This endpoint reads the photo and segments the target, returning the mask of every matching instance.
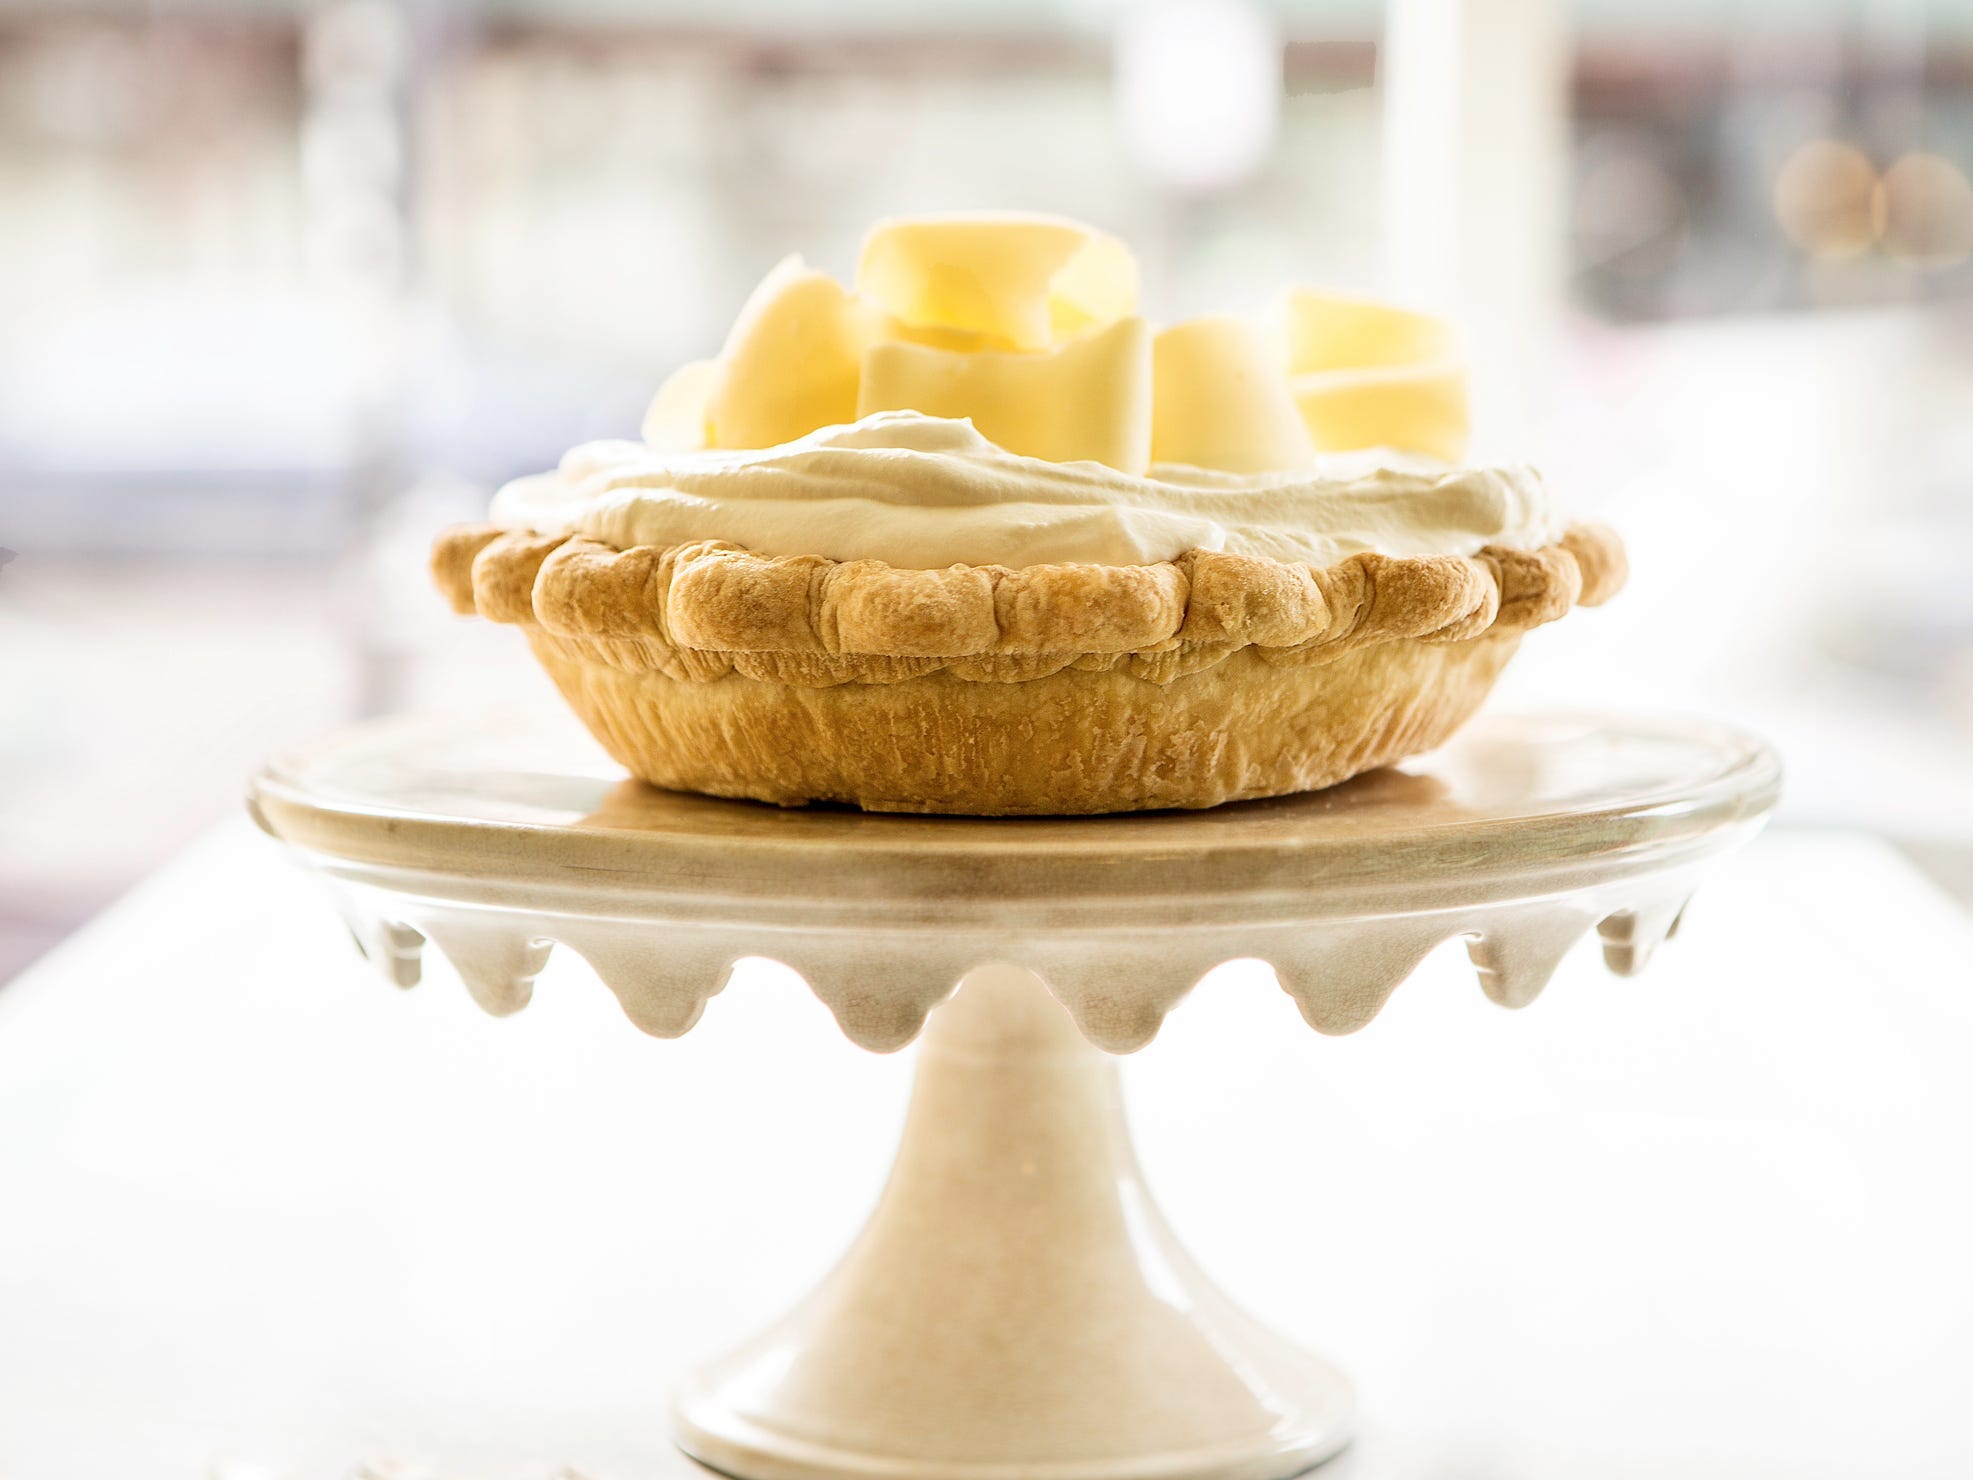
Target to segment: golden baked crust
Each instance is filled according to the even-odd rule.
[[[533,536],[468,524],[442,532],[433,551],[433,573],[456,610],[519,625],[564,696],[614,758],[657,786],[775,802],[845,801],[874,810],[1014,815],[1193,807],[1317,788],[1439,745],[1476,709],[1527,629],[1614,594],[1625,574],[1621,545],[1608,530],[1580,525],[1541,551],[1485,550],[1473,557],[1354,557],[1325,568],[1197,551],[1157,566],[956,567],[931,572],[811,556],[767,557],[721,542],[617,550],[582,538]]]
[[[1484,634],[1520,632],[1606,599],[1622,585],[1626,565],[1617,536],[1598,525],[1575,525],[1558,542],[1533,552],[1490,547],[1473,556],[1391,557],[1363,553],[1324,568],[1199,550],[1162,564],[900,569],[878,561],[837,562],[820,556],[768,557],[722,541],[616,549],[582,537],[530,535],[479,524],[447,528],[433,546],[432,572],[456,611],[537,629],[628,669],[650,668],[677,679],[709,681],[730,673],[806,686],[897,682],[940,671],[962,680],[1027,682],[1068,667],[1121,671],[1162,684],[1253,647],[1268,662],[1295,666],[1330,662],[1358,649],[1393,641],[1463,642]]]
[[[530,634],[535,651],[569,703],[609,752],[637,777],[666,788],[791,805],[811,801],[849,802],[873,811],[990,815],[1065,815],[1211,805],[1315,789],[1438,746],[1472,715],[1520,641],[1513,633],[1446,645],[1404,640],[1355,650],[1324,667],[1285,667],[1266,662],[1256,647],[1161,685],[1123,672],[1069,668],[1021,683],[977,683],[941,671],[900,682],[804,686],[730,675],[708,682],[610,664],[537,629]]]

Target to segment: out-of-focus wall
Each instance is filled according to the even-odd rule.
[[[1149,300],[1167,314],[1252,303],[1296,277],[1374,291],[1386,281],[1376,5],[1187,0],[1088,6],[778,7],[474,5],[391,0],[243,4],[12,0],[0,21],[0,481],[43,544],[113,543],[136,516],[95,518],[120,483],[196,482],[239,549],[333,550],[353,537],[346,473],[385,454],[494,479],[549,457],[573,436],[629,425],[645,387],[673,363],[712,349],[749,284],[788,249],[845,270],[863,224],[885,211],[1004,204],[1087,215],[1128,236],[1144,257]],[[1973,292],[1973,27],[1948,4],[1815,2],[1710,18],[1701,7],[1556,3],[1576,43],[1566,256],[1573,302],[1604,322],[1951,301]],[[1274,49],[1278,100],[1262,150],[1203,188],[1142,119],[1184,114],[1191,62],[1127,43],[1172,8],[1253,21]],[[212,499],[237,474],[295,489],[277,520],[251,498]],[[1125,55],[1152,56],[1149,79],[1118,87]],[[174,536],[165,520],[129,542],[144,548]],[[1430,22],[1457,7],[1413,1]]]
[[[419,565],[432,527],[477,512],[498,480],[546,464],[577,439],[630,433],[661,374],[716,347],[747,289],[786,251],[846,274],[863,227],[881,213],[1000,205],[1090,217],[1132,242],[1154,315],[1255,307],[1295,279],[1374,294],[1389,283],[1391,195],[1426,188],[1386,160],[1385,6],[1373,0],[1027,0],[957,5],[380,0],[0,0],[0,543],[20,551],[0,583],[0,911],[0,977],[232,800],[256,757],[362,711],[532,696],[539,679],[498,632],[452,623],[426,593]],[[1973,6],[1912,0],[1807,0],[1721,7],[1692,0],[1518,0],[1513,12],[1563,38],[1561,240],[1533,244],[1566,268],[1548,307],[1561,325],[1527,444],[1576,504],[1619,521],[1639,558],[1631,593],[1597,623],[1531,643],[1515,674],[1528,698],[1687,703],[1768,724],[1792,751],[1799,814],[1973,849],[1973,776],[1955,779],[1973,734],[1973,615],[1957,573],[1973,555]],[[1392,0],[1427,37],[1445,16],[1506,25],[1485,0]],[[1467,231],[1526,231],[1478,210]],[[1728,612],[1699,620],[1696,591]]]

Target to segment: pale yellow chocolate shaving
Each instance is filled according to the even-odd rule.
[[[1295,377],[1291,383],[1294,399],[1318,451],[1341,452],[1367,448],[1393,448],[1453,463],[1463,460],[1470,432],[1465,367],[1450,361],[1408,366],[1380,366],[1358,369],[1322,371]]]
[[[880,333],[880,317],[831,278],[790,256],[769,273],[743,309],[720,356],[720,372],[707,404],[712,447],[749,449],[780,445],[822,427],[854,420],[863,350]]]
[[[1135,261],[1118,240],[1074,222],[1048,217],[989,213],[891,220],[877,224],[866,237],[856,277],[857,290],[907,326],[976,334],[997,347],[1036,351],[1134,312],[1138,296]]]
[[[1324,453],[1384,446],[1456,463],[1464,456],[1469,434],[1466,375],[1449,326],[1441,319],[1383,304],[1342,298],[1302,288],[1285,295],[1276,316],[1294,397],[1316,449]]]
[[[1160,464],[1178,464],[1235,472],[1302,471],[1314,466],[1315,449],[1267,338],[1253,323],[1235,317],[1193,319],[1160,332],[1153,341],[1153,407],[1151,461]]]
[[[1141,318],[1129,317],[1051,351],[1035,354],[987,351],[967,354],[900,342],[879,343],[866,351],[856,413],[859,418],[889,410],[911,410],[933,416],[971,419],[980,434],[1007,451],[1055,462],[1091,460],[1134,475],[1148,468],[1151,454],[1151,361],[1149,332]]]
[[[1283,337],[1289,374],[1383,365],[1397,365],[1452,358],[1457,353],[1450,327],[1442,319],[1376,302],[1344,298],[1298,287],[1284,295],[1276,315]]]
[[[715,360],[701,360],[684,363],[663,383],[646,412],[640,431],[645,444],[660,452],[680,452],[701,450],[711,445],[707,406],[724,368]]]

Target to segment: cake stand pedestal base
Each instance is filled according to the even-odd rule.
[[[679,1443],[703,1463],[746,1480],[1280,1480],[1331,1456],[1350,1439],[1354,1402],[1346,1379],[1248,1317],[1211,1283],[1179,1245],[1146,1190],[1126,1128],[1114,1059],[1090,1045],[1042,982],[1022,969],[996,966],[976,970],[926,1024],[901,1151],[876,1212],[837,1270],[783,1323],[688,1380],[675,1405]]]
[[[889,1052],[925,1034],[903,1145],[880,1205],[839,1268],[782,1324],[688,1380],[675,1405],[679,1442],[701,1461],[745,1480],[1280,1480],[1325,1459],[1349,1441],[1353,1403],[1345,1380],[1240,1312],[1188,1259],[1147,1194],[1128,1138],[1112,1058],[1149,1043],[1173,1006],[1224,961],[1266,961],[1312,1028],[1335,1035],[1362,1028],[1430,950],[1463,939],[1487,996],[1509,1008],[1533,1002],[1573,944],[1595,929],[1613,971],[1634,974],[1673,927],[1704,866],[1758,831],[1779,792],[1776,758],[1753,738],[1714,726],[1618,715],[1478,720],[1442,752],[1320,792],[1187,813],[1036,819],[923,818],[765,807],[660,791],[624,780],[579,738],[500,721],[406,721],[367,727],[268,768],[253,784],[254,815],[334,884],[359,942],[393,982],[416,981],[421,946],[435,944],[489,1012],[518,1011],[553,948],[583,956],[643,1030],[668,1038],[689,1031],[738,958],[766,955],[796,970],[859,1046]]]

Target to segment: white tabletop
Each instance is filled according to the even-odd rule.
[[[872,1057],[845,1043],[815,999],[778,968],[744,969],[685,1041],[640,1036],[578,962],[558,957],[518,1018],[482,1018],[433,955],[425,988],[400,996],[361,966],[318,887],[241,821],[220,829],[0,995],[0,1476],[53,1480],[175,1476],[339,1477],[367,1464],[481,1477],[697,1475],[665,1440],[662,1393],[679,1368],[774,1315],[819,1275],[869,1209],[898,1125],[910,1056]],[[1368,1030],[1340,1041],[1310,1034],[1263,968],[1235,964],[1210,977],[1125,1071],[1148,1172],[1181,1236],[1224,1285],[1287,1333],[1348,1365],[1366,1403],[1366,1436],[1324,1480],[1599,1480],[1648,1476],[1961,1480],[1973,1470],[1972,1188],[1973,924],[1887,848],[1851,837],[1781,833],[1720,868],[1673,943],[1638,982],[1609,979],[1586,944],[1531,1009],[1509,1014],[1479,996],[1457,943],[1436,952]]]

